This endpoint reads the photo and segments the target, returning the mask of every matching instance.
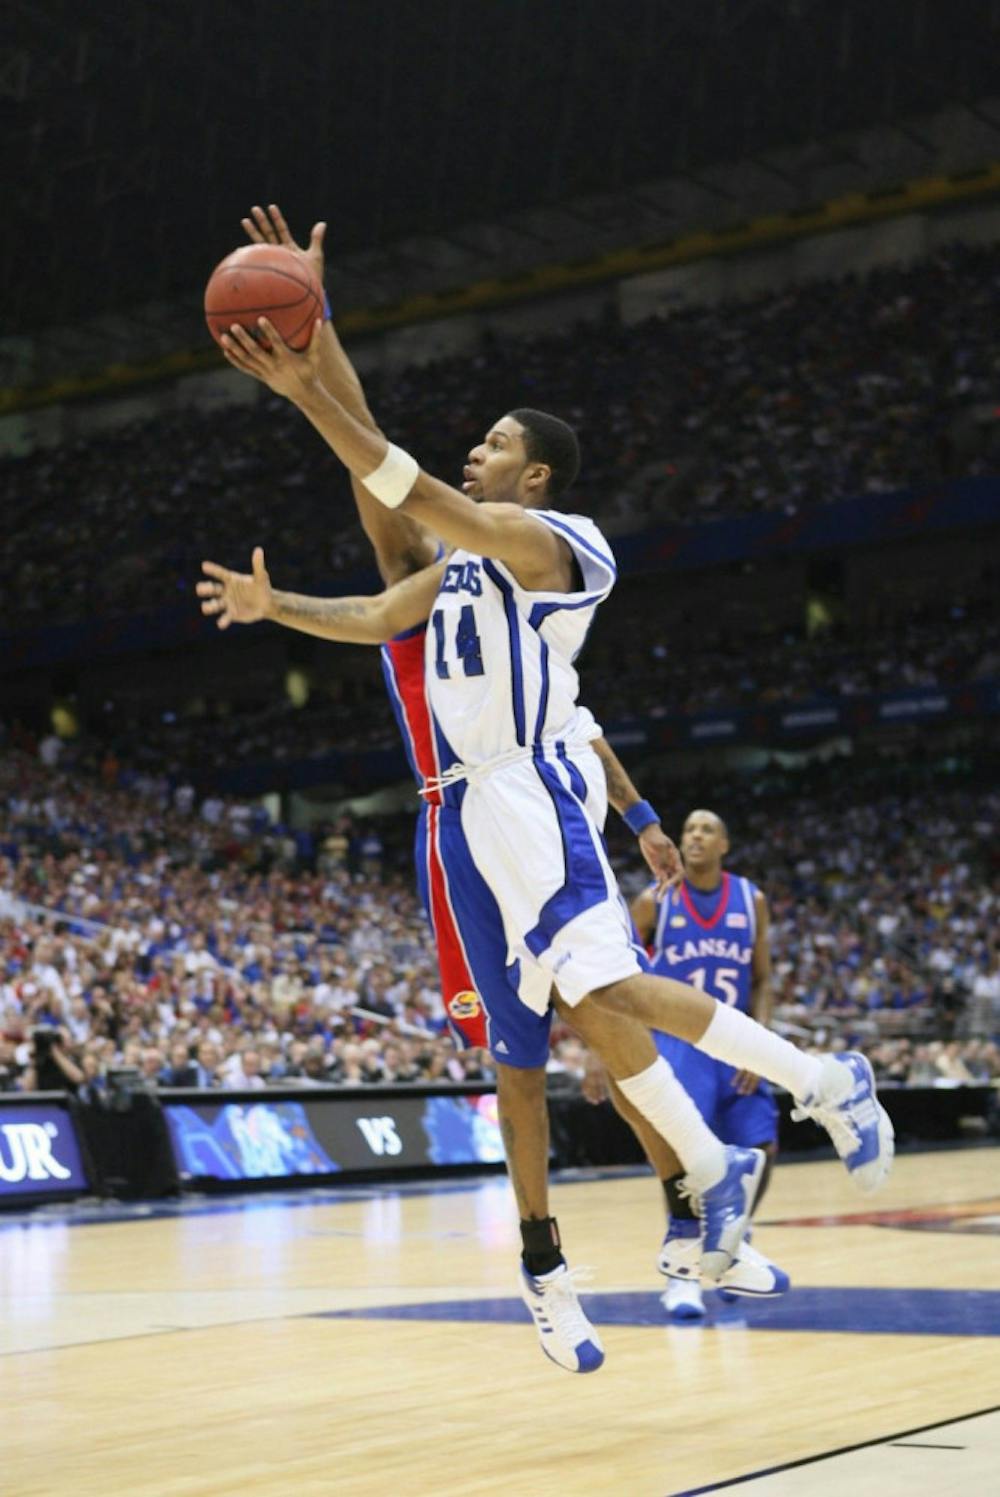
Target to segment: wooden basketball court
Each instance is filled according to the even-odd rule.
[[[393,1191],[385,1187],[205,1201],[167,1210],[99,1208],[96,1223],[64,1208],[0,1222],[0,1278],[4,1299],[0,1392],[5,1413],[0,1478],[2,1497],[59,1497],[69,1493],[276,1497],[498,1494],[649,1497],[737,1488],[756,1497],[850,1491],[852,1497],[987,1494],[1000,1486],[1000,1148],[912,1155],[898,1160],[891,1184],[874,1202],[856,1195],[837,1163],[788,1164],[778,1169],[755,1239],[794,1279],[786,1299],[721,1307],[704,1326],[672,1326],[663,1317],[654,1262],[662,1227],[658,1186],[634,1174],[558,1183],[552,1193],[571,1263],[593,1266],[591,1313],[602,1329],[608,1361],[595,1376],[573,1376],[546,1362],[516,1294],[517,1237],[512,1200],[504,1179]]]

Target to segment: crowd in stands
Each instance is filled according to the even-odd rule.
[[[796,510],[848,496],[925,482],[942,474],[983,472],[984,458],[952,441],[954,426],[976,406],[998,398],[995,329],[1000,311],[1000,249],[955,247],[912,266],[788,288],[753,300],[685,311],[625,327],[612,316],[544,337],[485,336],[478,352],[370,379],[370,402],[388,432],[432,470],[457,480],[467,448],[482,438],[484,423],[516,406],[537,405],[564,415],[581,431],[586,459],[573,506],[605,518],[694,520],[763,509]],[[286,403],[266,397],[260,405],[203,413],[186,410],[3,463],[8,587],[0,601],[0,630],[156,610],[189,598],[192,579],[203,556],[243,565],[253,543],[264,543],[273,572],[313,587],[367,562],[342,471],[307,423]]]
[[[489,1056],[458,1053],[448,1032],[432,945],[412,881],[412,816],[297,830],[271,823],[260,807],[211,788],[216,768],[399,744],[373,658],[370,676],[308,706],[144,723],[121,716],[71,742],[8,725],[0,744],[0,1090],[67,1085],[89,1100],[101,1096],[113,1068],[135,1068],[154,1086],[243,1087],[491,1079]],[[764,508],[787,510],[981,468],[983,460],[951,439],[962,414],[997,397],[1000,250],[953,248],[908,269],[888,270],[623,327],[613,318],[542,338],[486,337],[478,352],[368,381],[371,404],[394,439],[447,478],[494,415],[525,403],[559,411],[580,428],[586,461],[573,505],[603,517],[692,521]],[[760,883],[770,899],[776,1023],[806,1047],[862,1043],[888,1081],[952,1084],[1000,1077],[1000,792],[873,783],[841,766],[835,794],[725,792],[734,866]],[[244,567],[252,543],[265,543],[272,572],[302,590],[368,564],[343,474],[324,445],[292,408],[266,397],[257,406],[202,414],[188,410],[4,464],[6,539],[0,630],[194,604],[192,590],[202,556]],[[583,657],[584,698],[603,722],[998,678],[997,574],[987,559],[975,588],[899,613],[871,632],[847,617],[816,633],[732,630],[710,611],[661,625],[649,602],[662,580],[641,581],[609,603],[610,622]],[[588,1057],[572,1032],[555,1031],[551,1071],[578,1082]],[[612,853],[628,890],[646,876],[633,841],[612,833]],[[656,796],[675,834],[686,807],[671,805],[672,789]]]
[[[644,585],[632,583],[609,601],[582,668],[585,698],[603,722],[696,713],[718,707],[733,708],[849,697],[913,687],[946,686],[1000,677],[1000,622],[995,604],[1000,573],[987,563],[977,586],[966,597],[953,593],[924,604],[895,609],[876,631],[849,616],[809,636],[802,628],[776,630],[764,620],[757,631],[727,627],[723,610],[708,609],[700,616],[678,618],[655,602],[652,579]]]
[[[720,611],[702,620],[663,609],[654,579],[636,579],[610,600],[580,662],[583,697],[603,725],[617,725],[701,712],[853,696],[916,687],[943,687],[1000,679],[1000,622],[995,605],[1000,571],[987,561],[977,585],[967,593],[895,610],[874,632],[850,616],[811,637],[802,629],[735,631]],[[335,698],[317,690],[304,708],[293,707],[278,687],[264,705],[232,712],[206,702],[204,715],[159,712],[144,719],[121,709],[91,719],[89,741],[104,763],[106,780],[126,784],[138,773],[185,775],[202,788],[246,765],[272,765],[280,783],[283,763],[399,746],[398,729],[371,650],[361,672],[338,678]],[[57,759],[63,747],[50,736],[45,752]]]
[[[342,820],[311,839],[268,824],[259,811],[150,777],[123,791],[66,764],[54,767],[8,744],[0,767],[0,1087],[25,1089],[62,1082],[92,1098],[105,1087],[108,1069],[133,1066],[153,1083],[218,1087],[490,1079],[488,1056],[457,1053],[448,1035],[431,942],[412,882],[412,818],[400,817],[366,829]],[[930,806],[924,794],[886,793],[874,797],[801,800],[719,807],[732,823],[733,864],[766,888],[772,915],[775,1020],[805,1045],[863,1041],[892,1079],[949,1081],[1000,1075],[1000,946],[998,942],[1000,794],[943,789]],[[574,1077],[584,1066],[583,1049],[571,1034],[556,1033],[552,1069]],[[634,844],[617,840],[612,849],[629,888],[644,880]]]

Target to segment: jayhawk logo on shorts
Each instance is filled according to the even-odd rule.
[[[447,1005],[448,1011],[452,1018],[458,1021],[475,1019],[480,1014],[481,1008],[480,998],[476,992],[470,990],[466,990],[458,993],[450,999]]]

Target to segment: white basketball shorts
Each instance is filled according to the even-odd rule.
[[[631,921],[600,836],[607,810],[606,778],[600,760],[590,747],[576,747],[571,757],[563,743],[549,743],[534,755],[470,778],[460,802],[462,826],[473,861],[494,896],[502,916],[512,980],[524,1004],[541,1015],[548,1008],[553,984],[568,1005],[577,1005],[589,992],[641,972]]]

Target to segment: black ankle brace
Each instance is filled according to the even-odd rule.
[[[522,1242],[522,1260],[527,1271],[534,1276],[542,1275],[555,1269],[564,1261],[561,1251],[561,1243],[556,1219],[552,1217],[522,1219],[520,1223]]]
[[[661,1182],[666,1196],[669,1215],[675,1220],[695,1220],[696,1216],[690,1196],[686,1193],[682,1193],[679,1187],[685,1178],[681,1173]]]

